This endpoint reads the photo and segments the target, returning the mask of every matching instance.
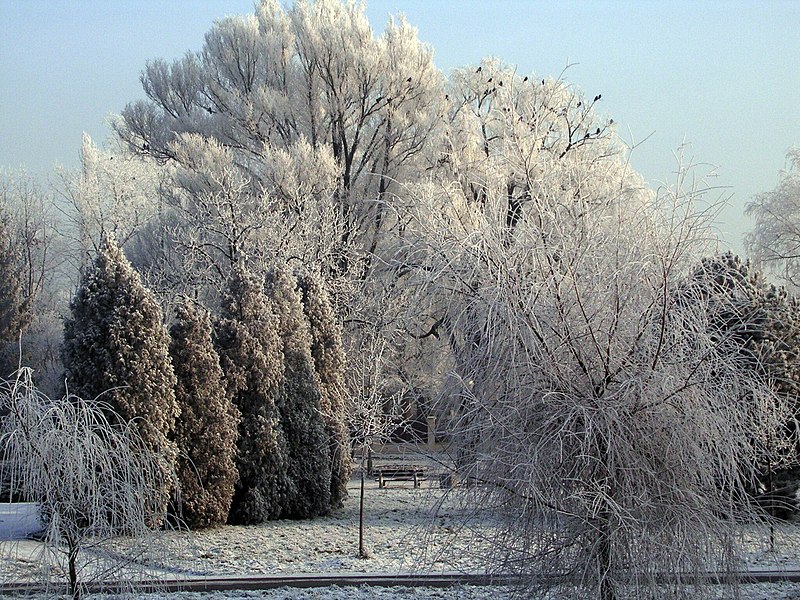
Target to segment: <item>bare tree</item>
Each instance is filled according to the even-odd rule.
[[[21,369],[13,381],[0,380],[0,412],[5,414],[0,423],[0,457],[11,482],[13,492],[38,503],[44,524],[41,575],[49,593],[54,593],[65,583],[70,596],[75,600],[84,595],[88,583],[117,582],[124,589],[134,578],[145,576],[142,559],[153,558],[156,547],[152,525],[163,519],[161,493],[163,471],[156,457],[140,439],[137,430],[119,418],[113,426],[106,417],[114,412],[99,400],[85,400],[71,395],[59,400],[51,400],[33,387],[30,369]],[[58,577],[63,577],[67,580],[58,585]]]
[[[396,394],[392,395],[385,385],[384,360],[387,344],[377,331],[372,330],[372,335],[360,337],[358,349],[353,348],[349,354],[348,383],[351,399],[347,406],[346,420],[350,432],[353,449],[359,455],[360,472],[358,556],[362,558],[370,558],[366,536],[366,477],[371,474],[368,466],[371,461],[373,449],[376,444],[388,442],[392,433],[403,425],[403,415]]]
[[[20,340],[19,330],[4,351],[4,375],[7,376],[18,368],[20,359],[34,370],[37,384],[49,390],[55,389],[61,374],[59,351],[62,325],[59,311],[65,300],[68,277],[65,268],[64,254],[57,231],[52,190],[42,185],[24,171],[5,172],[0,175],[0,202],[9,219],[9,242],[13,248],[15,259],[13,284],[19,287],[27,322]],[[6,279],[6,286],[13,281]]]
[[[760,263],[782,281],[795,289],[800,287],[800,148],[795,148],[786,153],[790,168],[780,172],[780,181],[774,190],[756,195],[746,207],[746,214],[755,218],[754,230],[744,239],[746,247],[756,262]]]
[[[374,36],[361,4],[327,0],[300,2],[285,10],[276,0],[263,0],[252,15],[222,19],[208,32],[203,49],[172,63],[157,59],[147,64],[141,79],[149,101],[128,104],[116,130],[133,151],[176,167],[175,199],[191,235],[177,235],[210,270],[210,275],[219,279],[219,270],[228,270],[230,261],[245,254],[249,262],[277,254],[323,268],[338,311],[350,310],[352,297],[367,278],[393,224],[386,214],[386,198],[400,191],[399,182],[414,178],[429,165],[444,107],[443,78],[432,62],[432,51],[418,41],[415,29],[401,18],[390,20],[382,36]]]
[[[99,148],[88,135],[84,134],[80,153],[81,167],[75,171],[60,170],[59,174],[60,182],[57,191],[62,201],[60,210],[66,222],[62,234],[71,246],[71,257],[76,271],[86,265],[98,249],[104,236],[108,234],[113,235],[121,248],[159,212],[159,180],[161,173],[155,161],[146,159],[130,152],[125,145],[112,138],[106,148]]]
[[[27,325],[30,319],[29,308],[23,293],[22,284],[22,260],[14,239],[12,225],[9,215],[0,206],[0,342],[12,341],[19,337],[22,331]]]
[[[488,176],[480,203],[458,188],[434,184],[420,187],[413,228],[417,236],[403,255],[402,267],[415,271],[423,307],[439,302],[455,357],[455,374],[463,386],[444,408],[458,414],[451,433],[458,450],[460,477],[478,483],[457,493],[476,514],[496,513],[502,524],[493,536],[488,568],[522,574],[530,591],[542,594],[554,580],[560,594],[611,600],[632,593],[636,597],[663,597],[667,586],[678,592],[709,568],[729,571],[737,567],[736,522],[749,517],[742,464],[756,465],[753,432],[776,434],[782,425],[776,414],[785,414],[785,403],[732,352],[729,333],[713,329],[704,297],[675,294],[698,252],[706,251],[710,237],[702,207],[703,188],[682,168],[675,185],[654,195],[626,167],[624,154],[610,145],[601,152],[544,152],[524,171],[515,171],[533,195],[510,228],[506,176]],[[661,580],[663,573],[675,574],[673,580]],[[547,170],[552,159],[564,163]]]

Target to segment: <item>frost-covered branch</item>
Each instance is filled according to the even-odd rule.
[[[42,534],[41,578],[51,592],[66,584],[72,598],[80,598],[89,582],[119,582],[123,587],[126,581],[152,575],[141,562],[144,558],[153,561],[156,545],[153,527],[162,521],[162,466],[129,424],[118,418],[113,426],[108,417],[114,411],[98,400],[85,400],[71,395],[52,401],[33,386],[29,369],[21,369],[14,380],[0,382],[0,414],[0,456],[12,493],[37,503],[44,526]]]

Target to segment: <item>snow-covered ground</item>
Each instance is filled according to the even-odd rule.
[[[473,570],[488,547],[474,536],[461,536],[464,514],[456,506],[445,503],[435,517],[429,508],[441,498],[442,492],[433,481],[416,490],[410,483],[393,482],[381,490],[372,480],[367,484],[366,505],[366,542],[370,558],[358,558],[358,481],[353,479],[344,509],[331,515],[308,521],[276,521],[254,526],[229,526],[193,533],[168,531],[161,540],[157,570],[170,577],[313,573],[434,573]],[[235,592],[207,594],[188,593],[147,596],[152,600],[164,598],[179,600],[265,598],[313,599],[376,598],[502,598],[511,597],[511,592],[503,588],[329,588],[315,589],[285,589],[266,592]],[[778,529],[775,551],[771,551],[761,542],[750,542],[749,566],[761,569],[800,569],[800,550],[794,524]],[[38,542],[28,540],[19,542],[0,542],[0,582],[35,579],[38,569],[36,554],[41,548]],[[800,598],[800,584],[746,585],[744,599]]]
[[[41,521],[38,514],[38,509],[36,503],[16,503],[12,504],[0,503],[0,540],[15,540],[22,539],[26,536],[41,530]]]

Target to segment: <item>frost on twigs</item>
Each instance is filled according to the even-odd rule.
[[[110,407],[97,400],[85,400],[72,395],[55,401],[40,393],[32,384],[30,369],[21,369],[14,380],[0,381],[0,455],[13,495],[38,503],[43,525],[40,550],[37,557],[40,562],[39,582],[47,586],[48,593],[62,593],[66,588],[74,599],[80,597],[89,583],[118,582],[121,587],[134,580],[153,576],[144,565],[154,559],[157,535],[149,526],[163,520],[161,490],[164,484],[161,465],[133,427],[118,416],[112,424],[107,415],[114,414]]]
[[[780,180],[777,186],[772,190],[755,196],[746,208],[746,214],[754,219],[753,230],[745,237],[745,246],[756,263],[761,265],[780,281],[795,291],[800,288],[800,256],[797,251],[800,240],[800,148],[793,148],[787,154],[788,169],[780,173]]]
[[[471,201],[452,188],[420,187],[419,211],[431,207],[413,224],[419,233],[413,253],[423,303],[441,305],[455,359],[454,378],[462,384],[441,410],[451,416],[451,440],[461,482],[460,497],[477,518],[493,513],[500,527],[490,535],[493,551],[485,556],[487,569],[522,574],[531,593],[547,594],[542,578],[563,577],[559,597],[638,598],[685,594],[689,585],[708,593],[698,575],[708,570],[730,573],[739,567],[741,521],[759,518],[748,502],[746,473],[753,473],[761,454],[772,450],[753,441],[775,438],[785,422],[787,406],[746,363],[727,332],[711,320],[707,297],[683,286],[697,256],[708,251],[707,215],[702,212],[702,190],[683,167],[674,186],[652,195],[625,168],[620,156],[597,156],[586,166],[577,154],[558,168],[515,173],[531,196],[509,220],[511,207],[505,186],[487,186],[483,203]],[[579,177],[590,168],[607,176]],[[490,181],[499,184],[505,176],[500,170]]]

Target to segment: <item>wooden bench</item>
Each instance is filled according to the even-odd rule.
[[[379,488],[385,488],[387,481],[414,481],[414,487],[420,487],[421,481],[426,479],[427,466],[419,465],[383,465],[374,467],[373,471],[379,484]]]

